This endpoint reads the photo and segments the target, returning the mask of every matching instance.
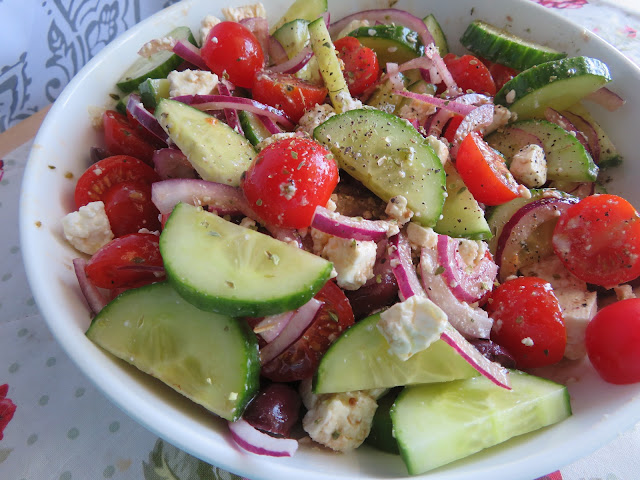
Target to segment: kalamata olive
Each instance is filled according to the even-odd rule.
[[[397,283],[394,275],[389,272],[377,275],[359,289],[354,291],[344,291],[351,304],[356,321],[360,319],[364,318],[372,313],[396,302],[398,289]]]
[[[100,147],[91,147],[90,150],[90,160],[91,164],[98,162],[98,161],[108,157],[112,154],[105,149]]]
[[[298,420],[301,403],[300,397],[297,391],[288,385],[283,383],[272,383],[260,390],[260,391],[247,407],[243,415],[244,419],[255,428],[276,435],[288,436],[292,428]]]
[[[482,355],[490,360],[498,363],[507,368],[516,368],[516,362],[514,358],[505,348],[490,340],[486,339],[475,339],[470,341]]]

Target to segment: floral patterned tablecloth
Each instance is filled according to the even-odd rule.
[[[131,479],[164,480],[233,479],[239,478],[198,460],[157,437],[126,416],[102,396],[70,361],[51,336],[31,296],[22,264],[18,233],[18,199],[24,166],[31,146],[29,142],[4,157],[4,175],[0,184],[0,480],[38,480]],[[87,59],[122,31],[154,11],[175,1],[151,2],[132,0],[106,2],[45,0],[36,2],[20,2],[23,8],[35,8],[36,14],[50,17],[47,44],[49,48],[45,61],[55,74],[49,80],[31,78],[29,63],[39,62],[27,54],[30,40],[19,34],[17,49],[25,48],[16,59],[6,61],[6,49],[0,61],[0,132],[51,102]],[[640,3],[636,0],[537,0],[540,4],[553,9],[594,31],[640,65]],[[640,478],[640,424],[596,452],[545,477],[550,480],[624,480]],[[80,39],[65,36],[63,24],[71,31],[83,28],[85,35]],[[15,0],[0,0],[0,22],[6,22],[5,9]]]

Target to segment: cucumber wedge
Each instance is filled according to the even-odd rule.
[[[416,32],[406,27],[398,25],[388,25],[382,24],[373,26],[361,27],[349,33],[348,36],[355,37],[365,46],[371,49],[376,53],[381,67],[385,67],[388,62],[398,63],[399,64],[420,56],[424,55],[424,47]]]
[[[612,80],[608,67],[601,61],[593,58],[581,56],[552,61],[540,64],[525,70],[509,81],[497,92],[494,98],[494,102],[507,107],[513,112],[517,113],[519,119],[536,117],[543,118],[545,108],[551,107],[557,110],[562,110],[576,103],[585,96],[597,90]]]
[[[487,143],[506,157],[508,162],[518,150],[527,144],[532,135],[538,138],[541,142],[544,150],[547,163],[547,179],[552,180],[558,180],[578,182],[594,182],[598,174],[598,168],[591,156],[575,136],[558,126],[545,120],[537,120],[531,119],[512,123],[500,130],[493,133],[486,138]],[[527,135],[521,135],[523,131]]]
[[[434,226],[441,215],[444,202],[445,184],[445,172],[439,159],[424,137],[400,118],[375,109],[359,109],[333,116],[314,130],[314,138],[332,151],[342,169],[361,182],[384,201],[389,201],[393,196],[402,195],[407,199],[407,205],[415,214],[413,220],[424,226]]]
[[[124,95],[120,96],[120,97],[116,103],[115,108],[115,110],[123,115],[126,115],[127,111],[127,106],[129,98],[131,94],[131,93]]]
[[[420,474],[503,442],[513,437],[536,430],[568,418],[571,414],[569,394],[565,386],[517,371],[511,371],[512,391],[497,387],[484,377],[479,377],[452,382],[408,387],[400,394],[391,410],[391,417],[400,452],[410,474]]]
[[[238,113],[239,120],[245,136],[253,146],[255,146],[266,138],[272,135],[270,131],[265,126],[255,114],[244,110],[239,110]]]
[[[423,19],[423,21],[427,27],[433,38],[435,46],[438,48],[440,56],[444,57],[449,51],[448,43],[445,34],[441,28],[439,23],[433,14],[429,14],[428,16]]]
[[[388,352],[389,344],[376,327],[380,315],[375,314],[360,321],[343,333],[322,358],[314,378],[313,387],[314,393],[329,393],[392,387],[406,385],[437,382],[445,382],[457,379],[473,377],[480,374],[451,347],[442,340],[437,340],[426,349],[414,355],[404,362],[394,354]]]
[[[141,57],[136,60],[123,75],[117,83],[117,85],[123,92],[128,93],[136,89],[142,82],[148,78],[166,78],[171,71],[176,69],[183,62],[182,58],[170,51],[160,51],[147,58]],[[197,45],[196,41],[191,31],[188,27],[177,27],[165,36],[180,40],[186,39],[192,44]]]
[[[238,226],[202,209],[180,202],[174,209],[160,237],[160,251],[163,258],[168,279],[181,296],[200,309],[237,317],[242,316],[260,317],[294,310],[310,300],[322,287],[330,277],[332,266],[330,262],[303,250],[253,230]]]
[[[237,420],[259,387],[260,362],[256,337],[243,321],[226,316],[199,310],[181,298],[168,283],[163,282],[124,292],[104,308],[93,320],[86,334],[89,339],[112,354],[160,380],[182,394],[216,414],[228,420]]]
[[[183,103],[166,99],[161,99],[155,111],[155,116],[170,138],[187,157],[200,176],[205,180],[236,186],[240,185],[240,178],[243,172],[247,170],[255,155],[255,150],[248,140],[236,132],[226,124],[207,114]]]
[[[390,414],[390,411],[396,399],[402,388],[397,388],[392,390],[377,400],[378,406],[374,415],[370,432],[368,436],[365,440],[366,443],[380,450],[395,454],[400,454],[397,442],[394,437],[393,432],[393,426]]]
[[[297,19],[283,25],[274,32],[273,36],[283,47],[289,59],[293,58],[301,52],[303,48],[309,46],[310,42],[310,38],[308,26],[309,21],[302,19]],[[295,74],[296,77],[319,84],[322,80],[319,72],[319,68],[316,57],[312,57],[306,65]]]
[[[480,20],[475,20],[467,27],[460,40],[461,44],[475,54],[489,60],[512,68],[516,70],[521,71],[542,63],[565,58],[567,54],[534,42],[528,41],[511,33]]]
[[[296,0],[288,9],[283,16],[270,29],[272,34],[278,30],[282,26],[287,23],[297,19],[312,21],[323,15],[328,9],[327,0]]]
[[[140,96],[144,106],[148,109],[155,109],[161,99],[169,98],[170,86],[170,81],[165,78],[161,79],[147,79],[139,85]]]

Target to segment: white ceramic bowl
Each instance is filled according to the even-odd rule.
[[[90,317],[73,273],[72,259],[78,255],[63,238],[60,223],[63,216],[74,208],[73,193],[75,181],[87,166],[89,147],[99,143],[99,136],[91,127],[88,106],[105,104],[117,78],[136,57],[136,52],[145,41],[161,36],[174,27],[186,24],[196,30],[205,14],[220,14],[219,8],[229,3],[209,0],[188,0],[162,11],[136,26],[106,47],[75,77],[52,107],[35,141],[25,174],[21,204],[21,238],[27,273],[37,303],[57,341],[77,365],[111,400],[142,425],[175,445],[204,460],[254,480],[272,478],[296,480],[304,476],[307,480],[405,477],[406,471],[399,457],[362,447],[352,454],[340,455],[304,445],[292,459],[278,459],[248,454],[233,446],[225,423],[158,382],[98,349],[84,336]],[[640,179],[640,162],[633,162],[640,119],[639,70],[619,53],[595,36],[528,0],[401,1],[396,5],[422,16],[433,12],[444,29],[453,51],[462,52],[457,39],[471,20],[479,18],[527,35],[569,53],[590,55],[607,61],[614,79],[611,87],[627,99],[627,104],[615,114],[592,108],[628,161],[616,173],[610,191],[624,193],[636,206],[640,205],[640,190],[633,187]],[[594,450],[640,419],[640,385],[612,386],[602,382],[591,368],[573,374],[579,380],[569,385],[574,413],[570,419],[545,430],[521,437],[425,475],[435,479],[491,479],[528,480],[549,473]],[[333,1],[329,0],[333,20],[361,9],[388,6],[383,0]],[[289,0],[263,0],[274,22],[287,8]]]

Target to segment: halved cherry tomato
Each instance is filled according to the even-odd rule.
[[[500,205],[516,198],[519,194],[518,189],[519,185],[507,168],[503,158],[484,141],[478,133],[472,132],[461,141],[456,160],[456,167],[465,184],[476,200],[487,205]]]
[[[607,287],[630,281],[640,276],[640,217],[634,207],[623,198],[609,194],[589,196],[569,208],[560,218],[554,230],[552,242],[555,251],[567,269],[586,282]]]
[[[376,53],[371,49],[362,45],[355,37],[346,36],[334,42],[334,46],[337,51],[337,55],[344,62],[344,76],[348,86],[351,95],[356,96],[360,95],[364,92],[377,81],[380,74],[380,67]]]
[[[536,277],[519,277],[508,281],[499,286],[490,293],[486,307],[490,317],[495,319],[490,339],[505,348],[514,357],[519,368],[531,368],[554,364],[562,359],[566,344],[566,331],[560,306],[550,284],[544,280]]]
[[[299,339],[273,360],[262,367],[262,375],[274,381],[285,382],[300,380],[310,377],[315,373],[320,360],[329,347],[338,337],[341,333],[354,323],[354,316],[349,302],[344,293],[333,281],[329,281],[314,297],[323,302],[312,323]]]
[[[456,84],[465,92],[469,90],[478,93],[486,94],[492,96],[496,94],[496,86],[492,77],[487,67],[477,57],[470,55],[464,55],[458,58],[455,54],[449,53],[443,59]]]
[[[88,262],[85,270],[88,277],[97,287],[110,289],[119,288],[132,288],[137,287],[160,280],[164,277],[164,271],[158,268],[164,266],[159,249],[159,237],[153,234],[135,233],[114,239],[95,253]]]
[[[444,137],[451,143],[453,142],[456,132],[459,126],[463,122],[464,117],[460,115],[456,115],[450,119],[445,128],[442,135]]]
[[[261,219],[274,225],[290,228],[305,228],[310,225],[317,205],[325,206],[338,182],[338,167],[333,157],[327,149],[314,141],[303,137],[293,137],[277,141],[262,149],[255,158],[241,181],[241,186],[251,207]]]
[[[600,310],[587,326],[585,339],[588,356],[595,369],[605,381],[616,384],[626,384],[640,382],[640,329],[640,299],[634,298],[620,301],[607,306]]]
[[[480,59],[482,62],[488,69],[495,83],[496,91],[500,90],[505,84],[519,73],[518,71],[512,68],[481,58]]]
[[[137,126],[131,124],[126,116],[112,110],[104,112],[103,119],[103,124],[106,148],[110,152],[115,155],[127,155],[132,156],[141,160],[148,164],[152,163],[153,152],[160,146],[151,142],[146,134],[141,133]]]
[[[298,122],[304,113],[315,105],[323,103],[328,93],[328,89],[323,86],[316,85],[298,78],[292,75],[280,73],[259,72],[256,76],[252,91],[252,95],[255,100],[273,107],[283,110],[288,117],[294,122]]]
[[[142,161],[130,156],[124,155],[115,155],[104,159],[97,162],[88,168],[81,176],[76,184],[75,193],[75,199],[76,207],[78,208],[94,201],[100,201],[108,190],[113,186],[119,183],[127,181],[140,182],[151,185],[150,184],[161,179],[154,169]]]
[[[116,184],[107,191],[103,198],[106,214],[115,237],[120,237],[127,234],[136,233],[141,229],[145,228],[150,231],[157,231],[161,229],[159,218],[160,213],[151,200],[151,187],[148,183],[127,181]]]
[[[237,22],[225,21],[214,26],[210,31],[201,49],[201,55],[209,69],[221,77],[225,76],[235,85],[245,88],[252,88],[255,74],[264,67],[264,54],[259,42],[253,33],[245,26]]]

